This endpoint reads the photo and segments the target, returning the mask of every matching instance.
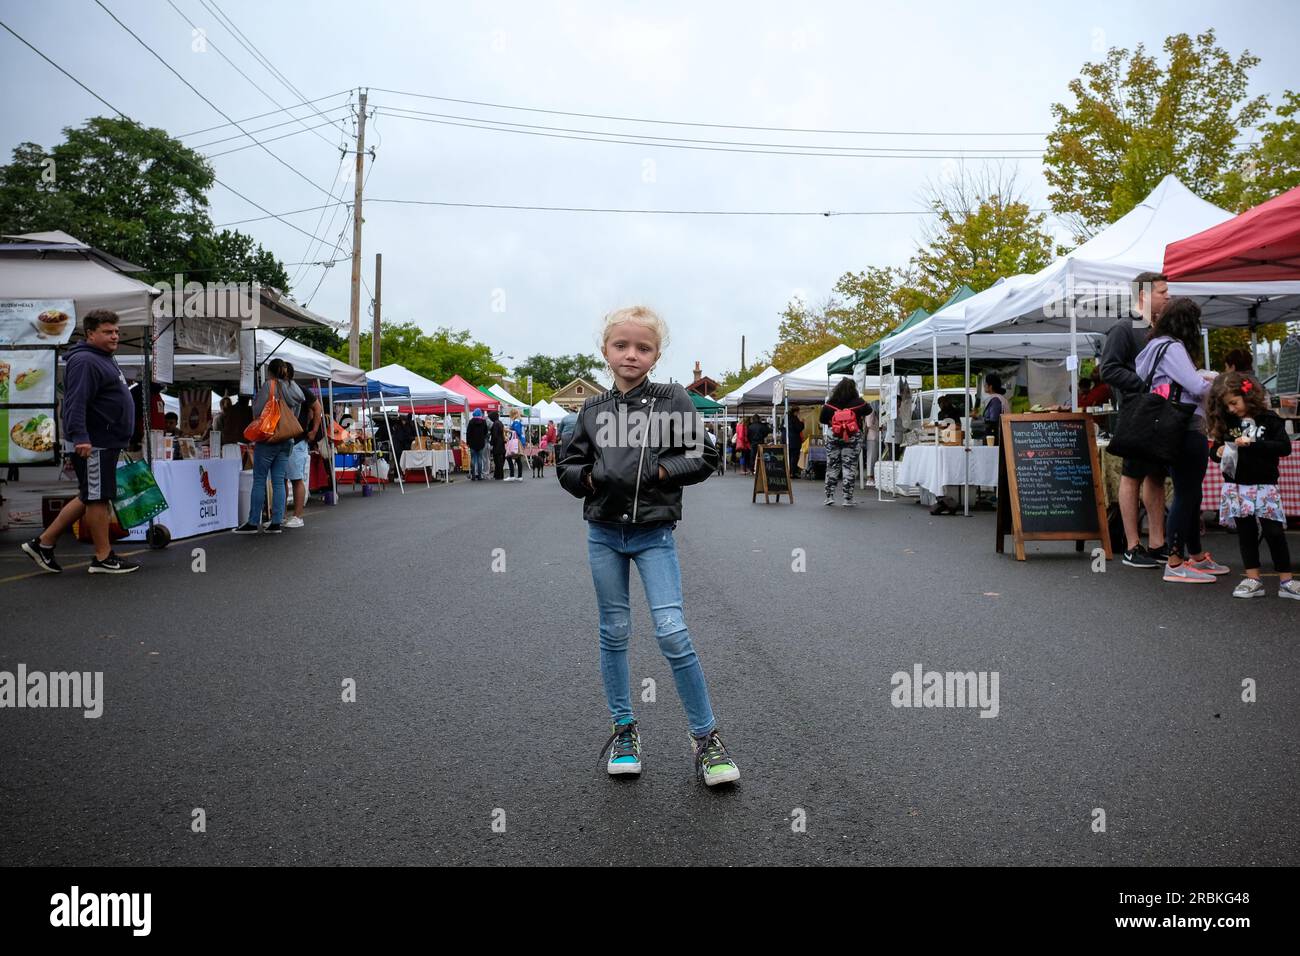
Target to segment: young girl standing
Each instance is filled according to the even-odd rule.
[[[688,718],[697,774],[710,786],[739,779],[739,771],[718,734],[705,679],[685,623],[679,563],[672,532],[682,515],[682,486],[705,481],[715,469],[719,452],[706,437],[692,402],[682,386],[651,383],[649,376],[668,340],[664,321],[648,308],[637,306],[614,311],[604,321],[601,350],[614,378],[614,388],[588,400],[580,410],[573,434],[556,465],[562,487],[584,501],[583,517],[588,523],[588,553],[598,605],[601,672],[613,727],[600,756],[609,751],[608,773],[614,775],[642,773],[642,743],[631,706],[627,653],[630,628],[629,567],[635,561],[645,590],[660,648],[672,668],[675,684]]]
[[[1266,591],[1260,580],[1259,538],[1262,531],[1280,580],[1278,597],[1300,600],[1300,585],[1292,577],[1290,557],[1285,535],[1286,521],[1278,486],[1280,458],[1291,454],[1291,443],[1281,418],[1270,409],[1266,390],[1252,374],[1233,371],[1222,376],[1214,385],[1208,411],[1208,427],[1214,442],[1212,452],[1225,473],[1220,509],[1220,523],[1236,526],[1246,576],[1233,592],[1235,598],[1263,597]]]

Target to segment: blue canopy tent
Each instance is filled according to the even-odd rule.
[[[330,386],[330,400],[332,408],[335,400],[356,401],[366,404],[373,400],[379,400],[382,408],[383,399],[392,397],[409,398],[411,393],[407,387],[389,384],[366,376],[366,386]],[[402,493],[404,494],[404,480],[396,461],[392,465],[397,471],[397,480]],[[387,430],[389,424],[386,406],[383,413]]]

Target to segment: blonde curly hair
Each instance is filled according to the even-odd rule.
[[[642,305],[636,305],[618,309],[607,314],[604,319],[601,335],[601,347],[602,353],[607,342],[613,327],[623,323],[631,323],[639,325],[652,331],[656,336],[659,352],[662,353],[667,347],[669,339],[669,331],[666,323],[654,310]]]

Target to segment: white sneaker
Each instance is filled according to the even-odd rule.
[[[1260,580],[1247,578],[1241,581],[1234,589],[1232,596],[1235,598],[1241,598],[1246,599],[1265,596],[1265,588]]]
[[[1293,578],[1285,582],[1280,584],[1277,594],[1281,598],[1300,600],[1300,582]]]
[[[283,526],[286,528],[299,528],[303,527],[305,523],[303,519],[295,516],[291,516],[285,521]]]

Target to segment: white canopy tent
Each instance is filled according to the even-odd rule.
[[[1168,174],[1144,200],[1109,227],[1041,271],[965,326],[968,333],[987,331],[1007,325],[1034,326],[1036,331],[1106,331],[1117,321],[1132,318],[1132,279],[1142,271],[1159,271],[1162,267],[1165,247],[1171,242],[1195,234],[1233,217],[1230,213],[1197,197],[1175,177]],[[1203,317],[1206,324],[1246,324],[1242,315],[1233,320],[1227,309]],[[1071,387],[1071,405],[1077,409],[1077,380]],[[1077,367],[1077,349],[1071,348],[1071,367]]]
[[[159,293],[153,287],[122,273],[140,269],[98,251],[61,232],[0,237],[0,297],[8,299],[73,299],[78,320],[88,312],[98,308],[110,309],[118,314],[121,327],[144,327],[150,324],[152,299]]]
[[[535,404],[532,409],[543,425],[549,421],[554,421],[557,425],[565,416],[569,414],[568,410],[548,400],[544,400]]]
[[[1170,174],[1136,207],[1088,241],[1039,272],[994,307],[967,324],[966,331],[974,333],[1009,324],[1036,325],[1035,331],[1080,329],[1105,332],[1118,317],[1131,317],[1130,282],[1141,271],[1160,271],[1166,245],[1232,218],[1232,214],[1199,198]]]
[[[981,333],[967,336],[959,331],[935,336],[900,349],[893,353],[893,358],[928,359],[936,352],[940,359],[964,358],[968,342],[971,357],[987,359],[1006,359],[1010,362],[1026,358],[1059,358],[1070,354],[1071,338],[1068,333],[1039,333],[1025,334],[1003,333]],[[1091,332],[1078,334],[1077,342],[1085,351],[1098,352],[1105,338],[1101,333]]]
[[[420,404],[441,403],[443,407],[443,417],[446,421],[449,405],[454,405],[461,409],[468,407],[466,397],[450,390],[394,362],[366,373],[373,389],[376,382],[399,387],[409,390],[409,401],[411,405]],[[382,406],[386,429],[391,436],[391,426],[388,420],[388,406]],[[403,491],[401,461],[394,461]],[[444,472],[445,483],[449,483],[451,467],[449,463]],[[448,442],[447,454],[450,461],[451,452],[450,442]],[[418,419],[416,428],[419,435]],[[382,402],[382,389],[380,396]]]
[[[828,365],[846,356],[854,354],[855,350],[841,343],[797,369],[770,377],[743,393],[743,403],[772,405],[783,401],[790,402],[824,400],[833,384],[842,378],[850,376],[840,374],[829,376],[827,370]]]
[[[369,379],[408,389],[411,403],[443,403],[463,406],[467,403],[465,397],[413,372],[398,364],[389,364],[366,373]]]
[[[539,425],[545,422],[537,416],[536,408],[518,399],[498,383],[493,383],[484,390],[501,400],[502,404],[508,407],[504,411],[508,412],[508,408],[511,407],[519,409],[522,421],[527,425]]]
[[[769,365],[764,370],[718,400],[723,404],[729,407],[734,407],[742,404],[744,394],[764,382],[781,374],[774,366]]]

